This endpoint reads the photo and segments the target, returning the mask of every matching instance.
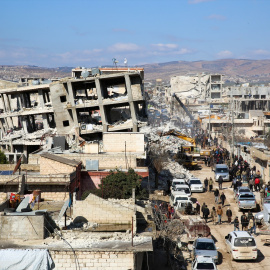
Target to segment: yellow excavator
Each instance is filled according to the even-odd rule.
[[[195,140],[192,138],[173,129],[174,130],[167,131],[169,132],[163,133],[162,137],[163,136],[172,135],[184,140],[190,143],[194,146],[196,145]]]

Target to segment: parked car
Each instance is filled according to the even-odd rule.
[[[212,258],[209,257],[199,256],[197,258],[196,257],[192,263],[192,270],[206,270],[204,269],[211,270],[217,270],[216,264],[215,263]]]
[[[193,251],[194,259],[198,257],[199,256],[203,256],[207,257],[212,258],[215,263],[217,264],[218,262],[218,254],[217,249],[215,245],[214,240],[209,238],[198,238],[194,241],[193,246]]]
[[[216,164],[214,168],[215,176],[215,181],[219,181],[218,180],[221,175],[223,179],[223,181],[228,181],[230,180],[229,173],[229,169],[227,165],[225,164]]]
[[[204,188],[202,183],[200,179],[196,178],[198,179],[190,179],[189,182],[189,186],[192,193],[195,192],[204,192]]]
[[[178,212],[187,214],[191,215],[189,214],[194,214],[195,209],[194,208],[192,202],[189,200],[176,200],[176,202],[174,206],[175,210],[180,211]]]
[[[172,189],[177,185],[187,185],[186,181],[183,179],[173,179],[172,182]]]
[[[264,203],[263,208],[263,210],[262,211],[257,213],[254,215],[256,223],[262,223],[263,221],[267,223],[269,223],[270,219],[270,204],[268,203]]]
[[[243,231],[234,231],[225,236],[226,242],[227,250],[231,255],[231,259],[234,260],[256,260],[258,255],[257,250],[256,242],[254,238],[249,232]]]
[[[175,192],[171,194],[170,199],[170,205],[174,205],[175,206],[177,205],[177,201],[188,201],[192,202],[189,196],[188,197],[185,193],[181,192]]]
[[[256,209],[257,207],[256,199],[253,193],[251,192],[248,192],[244,193],[240,193],[238,197],[237,198],[237,202],[239,210],[244,209]]]
[[[240,186],[242,187],[238,187],[235,191],[234,189],[234,197],[236,200],[240,193],[242,193],[251,192],[251,191],[248,187]]]
[[[184,192],[182,193],[188,196],[191,196],[191,192],[189,186],[187,185],[177,185],[173,188],[172,193],[177,192]]]

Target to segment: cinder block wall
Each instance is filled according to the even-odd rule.
[[[128,270],[126,269],[134,270],[134,254],[131,252],[120,252],[114,251],[116,252],[98,251],[79,251],[77,248],[76,253],[77,259],[79,263],[81,270]],[[50,254],[55,264],[54,270],[72,270],[76,269],[75,262],[74,254],[72,251],[50,250]]]
[[[40,173],[41,175],[56,174],[61,174],[66,173],[64,174],[72,173],[76,169],[75,167],[64,164],[50,159],[42,157],[40,157]]]
[[[85,200],[81,201],[75,201],[73,208],[73,217],[81,216],[85,218],[90,222],[93,222],[101,224],[131,224],[135,213],[135,205],[130,205],[130,207],[122,206],[121,204],[108,201],[92,194],[89,194]]]
[[[115,133],[103,133],[103,151],[106,152],[136,152],[143,153],[144,151],[144,134],[142,133],[122,133],[119,132]]]

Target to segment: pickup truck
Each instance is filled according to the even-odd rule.
[[[246,193],[240,193],[238,197],[237,198],[237,202],[239,209],[239,210],[244,209],[256,209],[257,205],[255,197],[253,193],[252,192],[248,192]]]

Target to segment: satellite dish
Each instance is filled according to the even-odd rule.
[[[128,62],[127,58],[124,58],[124,65],[127,66]]]
[[[81,74],[82,77],[86,79],[89,75],[89,71],[88,71],[85,69],[84,69]]]

